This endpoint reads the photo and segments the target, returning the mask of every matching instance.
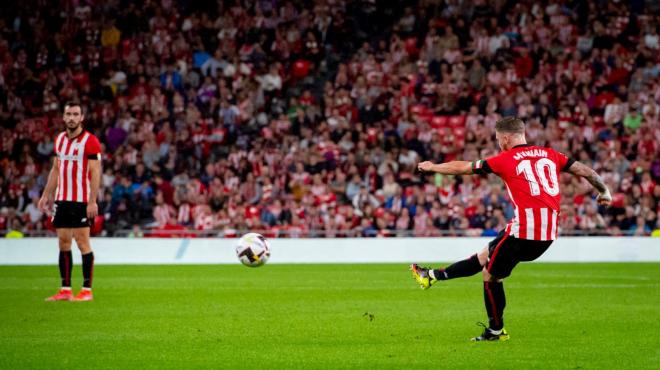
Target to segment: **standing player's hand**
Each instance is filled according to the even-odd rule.
[[[434,164],[432,162],[428,161],[425,161],[418,164],[418,170],[420,171],[427,172],[431,171]]]
[[[97,206],[96,202],[89,202],[87,206],[87,215],[88,219],[92,220],[97,216],[98,212],[98,204]]]
[[[53,205],[53,201],[50,197],[42,196],[39,201],[38,204],[38,209],[45,213],[50,213],[52,210]]]

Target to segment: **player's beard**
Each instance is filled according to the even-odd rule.
[[[81,123],[77,123],[75,126],[71,126],[69,123],[65,123],[67,133],[69,134],[73,134],[74,133],[81,127]]]

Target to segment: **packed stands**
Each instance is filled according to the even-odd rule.
[[[0,230],[36,235],[49,232],[49,218],[35,207],[48,175],[55,133],[62,129],[61,110],[65,101],[77,98],[86,106],[86,127],[100,138],[104,146],[102,187],[95,233],[102,235],[214,235],[230,237],[249,229],[262,231],[264,235],[289,237],[495,235],[514,214],[505,189],[498,177],[425,176],[415,171],[417,161],[473,160],[495,155],[494,124],[501,117],[514,115],[525,119],[529,142],[550,146],[597,169],[614,193],[611,209],[598,208],[590,185],[565,173],[562,178],[561,234],[648,235],[660,226],[660,39],[660,12],[644,2],[530,1],[359,1],[337,0],[291,1],[147,1],[141,6],[129,1],[29,1],[0,6]]]

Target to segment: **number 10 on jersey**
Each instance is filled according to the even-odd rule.
[[[516,172],[519,176],[522,173],[530,185],[530,191],[532,196],[539,196],[541,193],[541,185],[546,193],[551,196],[555,196],[559,194],[559,185],[557,176],[556,165],[554,162],[547,158],[542,158],[537,160],[533,168],[530,160],[524,160],[519,163],[516,168]],[[546,169],[549,175],[549,179],[546,173]]]

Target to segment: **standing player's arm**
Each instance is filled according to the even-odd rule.
[[[59,171],[59,159],[56,157],[54,157],[52,167],[49,173],[48,180],[41,197],[38,203],[38,208],[44,212],[49,212],[51,211],[55,195],[55,191],[57,187],[58,183]]]
[[[96,159],[92,160],[88,160],[91,178],[90,183],[90,191],[87,209],[87,214],[88,218],[93,219],[98,213],[97,197],[100,185],[101,171],[101,163],[100,159]]]
[[[439,164],[435,164],[429,161],[425,161],[418,164],[418,170],[425,172],[434,172],[447,175],[466,175],[473,174],[473,162],[463,161],[452,161],[444,163]]]
[[[607,186],[604,182],[602,178],[591,168],[579,162],[575,161],[566,171],[574,175],[585,178],[599,193],[597,200],[598,204],[608,206],[610,205],[612,198],[609,190]]]

